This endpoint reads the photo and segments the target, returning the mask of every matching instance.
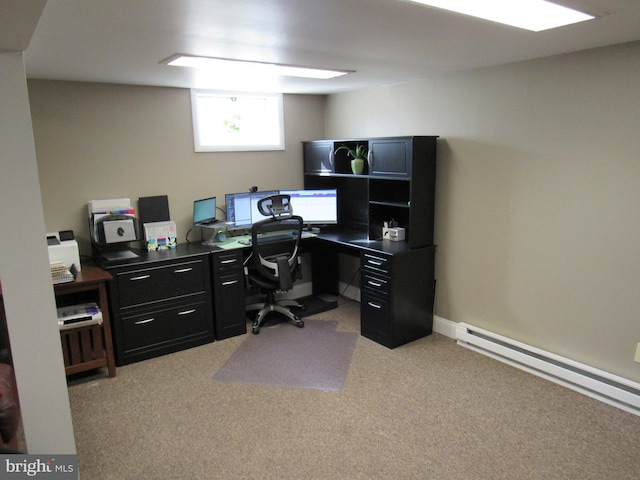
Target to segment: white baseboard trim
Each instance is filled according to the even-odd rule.
[[[627,379],[570,359],[517,341],[483,329],[460,322],[457,326],[456,334],[457,343],[462,346],[574,390],[591,397],[621,409],[640,416],[640,384]]]
[[[360,303],[361,297],[360,289],[359,287],[342,282],[339,282],[339,292],[345,297]]]
[[[434,315],[433,324],[433,331],[453,339],[457,338],[456,337],[456,331],[457,323],[438,316]]]

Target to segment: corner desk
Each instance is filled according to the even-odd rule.
[[[116,364],[122,365],[247,333],[243,263],[251,248],[243,245],[210,246],[197,244],[179,244],[175,249],[142,253],[139,258],[105,267],[114,278],[109,283]],[[410,249],[406,242],[377,241],[367,240],[367,232],[337,228],[322,230],[318,235],[303,239],[303,250],[310,253],[313,294],[339,294],[339,253],[361,257],[361,334],[391,349],[430,334],[433,320],[434,247]]]

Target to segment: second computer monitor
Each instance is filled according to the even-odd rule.
[[[337,190],[333,189],[320,189],[318,190],[280,190],[280,194],[286,194],[290,196],[290,200],[294,215],[301,216],[305,224],[310,225],[317,225],[338,224]]]
[[[273,191],[263,191],[253,192],[233,193],[225,195],[225,203],[226,207],[227,221],[234,224],[228,228],[250,228],[252,224],[265,218],[260,213],[257,207],[258,201],[265,197],[278,194],[280,192],[275,190]]]

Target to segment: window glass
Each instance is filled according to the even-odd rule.
[[[283,94],[263,94],[220,92],[197,90],[191,90],[195,151],[199,152],[214,151],[231,151],[284,150]]]

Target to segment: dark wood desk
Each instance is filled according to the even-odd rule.
[[[313,294],[318,295],[324,293],[339,294],[339,253],[360,257],[361,335],[389,348],[394,348],[432,334],[435,281],[434,271],[435,245],[411,249],[408,242],[395,242],[387,240],[370,240],[366,232],[342,228],[322,229],[318,236],[306,241],[305,249],[311,250]]]
[[[243,273],[243,261],[250,252],[249,246],[239,244],[222,246],[196,244],[179,244],[176,249],[156,252],[142,252],[139,258],[105,266],[114,278],[108,282],[113,318],[114,345],[117,365],[123,365],[246,333],[245,288]],[[366,231],[336,227],[322,228],[319,235],[303,239],[303,251],[311,252],[313,294],[339,294],[339,252],[361,258],[361,334],[391,349],[430,334],[432,330],[434,287],[434,246],[411,248],[408,242],[395,242],[369,239]]]
[[[85,292],[96,291],[98,296],[98,303],[102,313],[103,321],[102,325],[92,325],[64,330],[60,331],[66,375],[107,366],[109,377],[116,377],[116,370],[112,339],[106,283],[112,279],[112,275],[98,266],[84,265],[73,282],[54,285],[54,291],[57,299],[64,296]]]
[[[339,253],[360,258],[361,320],[361,335],[390,348],[395,348],[428,335],[432,333],[435,280],[434,272],[435,246],[412,248],[408,242],[395,242],[387,240],[371,240],[367,231],[336,226],[329,226],[321,229],[319,235],[306,238],[302,241],[302,250],[311,254],[312,291],[314,295],[329,294],[338,295],[340,276]],[[246,333],[246,320],[242,299],[245,294],[241,268],[244,256],[250,252],[250,247],[226,248],[212,246],[211,250],[213,259],[213,276],[214,308],[216,312],[216,333],[218,339]]]

